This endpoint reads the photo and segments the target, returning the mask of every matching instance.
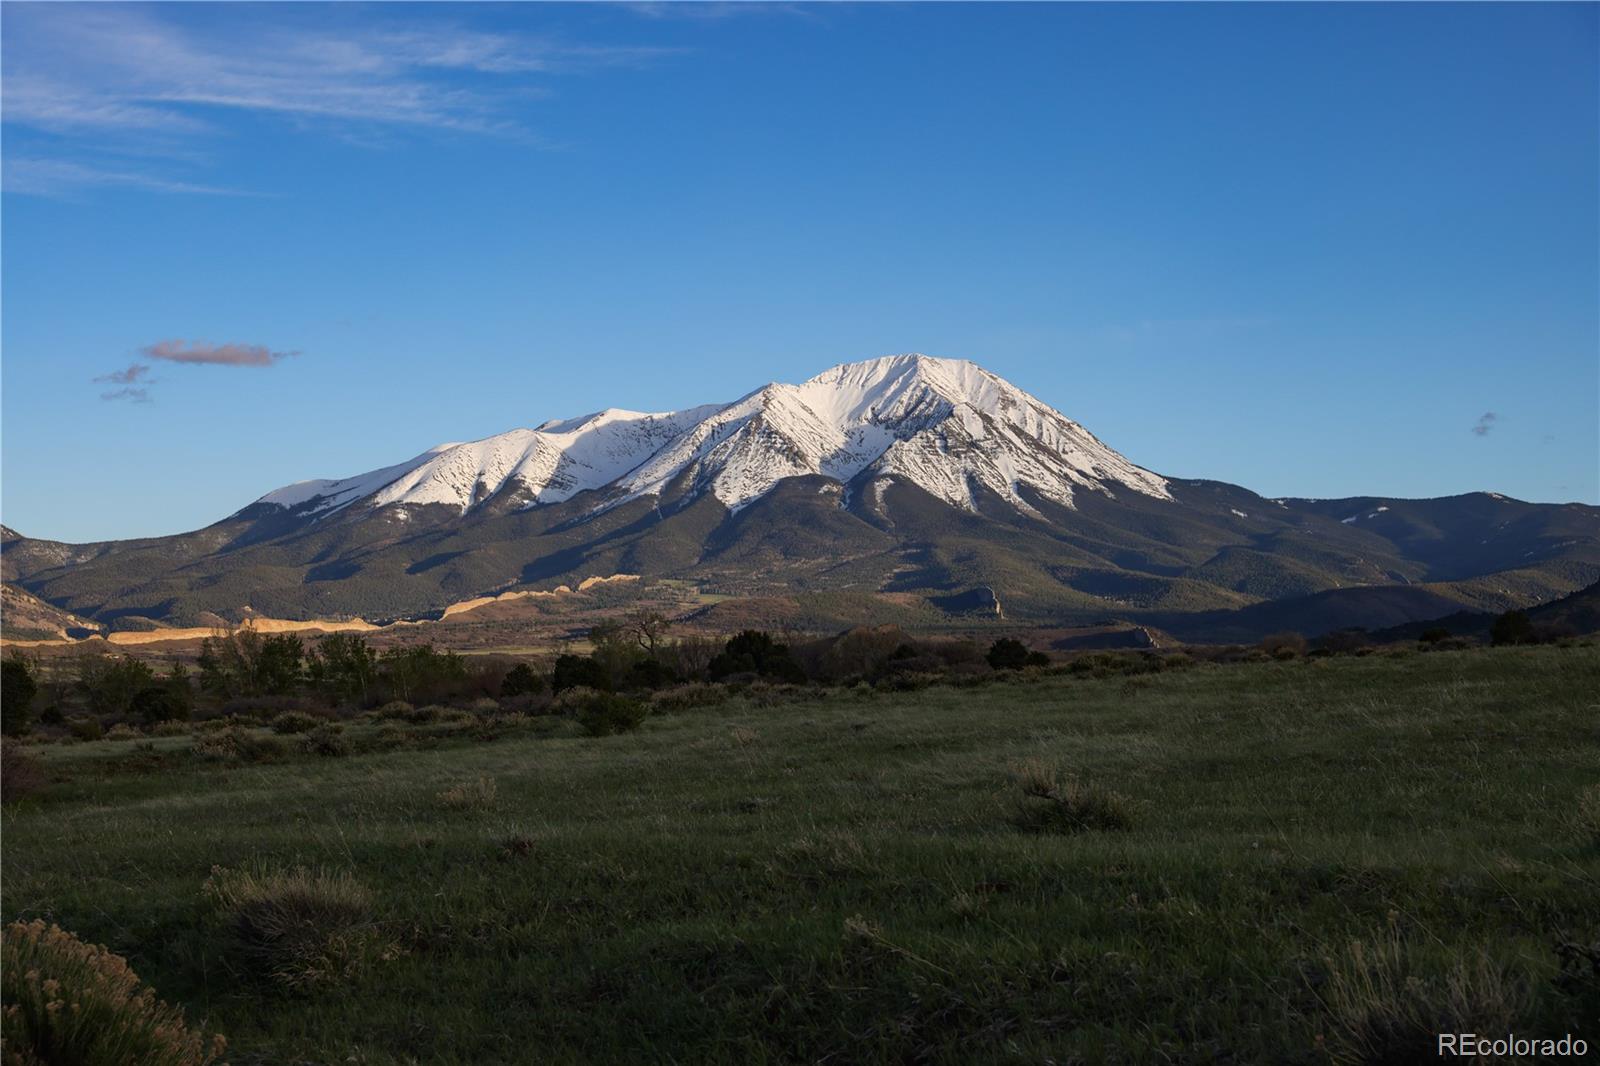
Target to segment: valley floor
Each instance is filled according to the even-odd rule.
[[[1132,678],[1045,677],[897,693],[833,689],[806,699],[759,693],[650,718],[638,733],[586,739],[558,718],[471,739],[422,733],[402,751],[221,767],[192,757],[190,736],[38,748],[53,783],[4,811],[4,919],[43,917],[119,953],[192,1023],[228,1034],[231,1063],[761,1062],[1394,1062],[1432,1057],[1434,1030],[1600,1037],[1600,653],[1593,646],[1495,649],[1191,668]],[[360,928],[364,947],[270,976],[244,956],[207,880],[298,865],[350,875],[371,894]]]

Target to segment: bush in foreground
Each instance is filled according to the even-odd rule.
[[[1,1041],[5,1063],[98,1066],[201,1066],[216,1061],[226,1043],[220,1035],[211,1037],[187,1027],[182,1010],[159,1001],[153,990],[145,987],[124,959],[99,946],[85,943],[58,927],[37,921],[7,925],[0,941],[0,994],[5,1005]]]

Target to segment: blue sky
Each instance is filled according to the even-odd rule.
[[[835,363],[905,351],[972,358],[1072,416],[1136,462],[1165,474],[1229,480],[1267,494],[1434,496],[1486,488],[1526,499],[1600,502],[1599,25],[1596,5],[931,5],[722,7],[650,5],[48,5],[4,4],[3,520],[28,535],[77,540],[169,533],[206,525],[283,483],[386,466],[433,446],[611,406],[658,410],[732,398],[769,380],[801,380]]]

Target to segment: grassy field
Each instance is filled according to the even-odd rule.
[[[232,1063],[769,1062],[1408,1062],[1432,1056],[1434,1028],[1600,1038],[1600,974],[1589,968],[1600,923],[1600,649],[1545,647],[1197,667],[1134,678],[1049,677],[889,694],[839,689],[813,699],[750,697],[650,718],[637,734],[587,739],[566,721],[540,718],[491,740],[425,736],[403,751],[227,767],[193,758],[191,737],[49,746],[38,750],[55,783],[4,812],[3,917],[45,918],[124,955],[158,993],[228,1039]],[[299,866],[350,876],[367,890],[346,948],[283,980],[245,957],[212,882]]]

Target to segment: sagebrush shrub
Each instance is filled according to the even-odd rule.
[[[315,715],[299,711],[290,711],[277,715],[273,720],[271,726],[274,732],[283,735],[308,733],[322,724],[324,720]]]
[[[658,690],[650,695],[650,705],[657,711],[674,711],[714,705],[723,702],[727,697],[727,690],[722,685],[697,682],[691,682]]]
[[[379,750],[391,750],[406,747],[412,743],[413,737],[411,733],[401,725],[395,722],[385,722],[379,726],[372,736],[372,744]]]
[[[187,1026],[182,1010],[158,1000],[153,989],[146,988],[124,959],[101,946],[85,943],[56,926],[37,921],[8,924],[0,936],[0,999],[4,1004],[0,1038],[6,1064],[80,1064],[84,1066],[204,1066],[217,1060],[226,1044],[221,1035],[209,1036]]]
[[[565,716],[575,716],[595,698],[601,693],[599,689],[583,686],[565,688],[555,695],[550,705],[550,713]]]
[[[385,956],[392,950],[378,941],[372,919],[372,900],[369,891],[348,873],[298,867],[273,869],[260,864],[237,870],[215,867],[201,889],[222,919],[231,936],[233,953],[248,972],[292,989],[303,989],[350,974],[375,954]]]
[[[343,735],[343,727],[335,723],[323,723],[301,737],[301,750],[307,753],[331,757],[342,757],[351,753],[350,741]]]
[[[290,750],[286,742],[275,736],[257,734],[247,729],[235,727],[196,735],[192,749],[195,755],[206,760],[251,763],[276,762],[287,756]]]

